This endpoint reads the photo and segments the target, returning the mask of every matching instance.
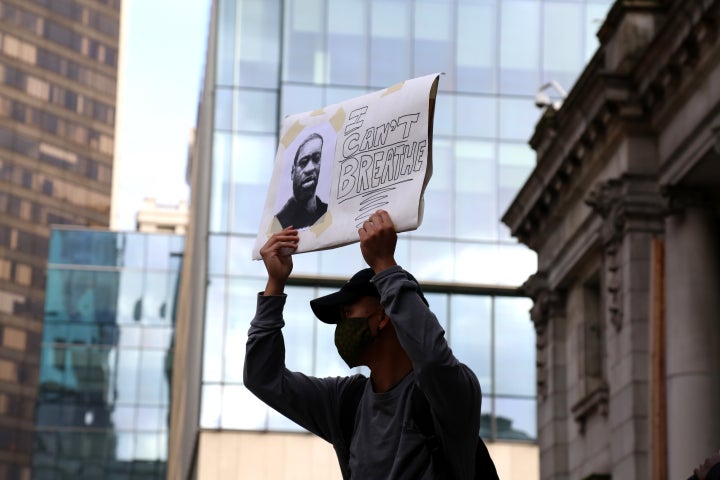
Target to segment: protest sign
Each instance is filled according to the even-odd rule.
[[[291,224],[299,231],[299,243],[296,253],[333,248],[359,241],[357,230],[368,217],[378,209],[388,210],[399,232],[416,229],[423,221],[423,193],[432,173],[432,133],[434,106],[439,73],[408,80],[388,88],[313,111],[289,116],[284,119],[273,172],[253,253],[253,259],[260,259],[259,250],[272,234]]]

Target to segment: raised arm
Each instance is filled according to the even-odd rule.
[[[297,230],[289,227],[272,236],[260,251],[268,273],[268,281],[264,292],[258,295],[256,313],[251,322],[247,340],[243,376],[245,386],[262,401],[309,431],[334,444],[343,436],[338,423],[338,397],[352,379],[328,378],[322,379],[287,370],[285,363],[285,346],[281,328],[286,324],[282,315],[286,299],[284,288],[293,267],[291,253],[295,251],[298,241]]]

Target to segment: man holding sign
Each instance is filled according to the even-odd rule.
[[[454,356],[445,339],[443,330],[413,276],[397,265],[394,258],[397,236],[394,223],[386,211],[378,209],[358,230],[361,252],[369,267],[355,274],[339,291],[310,302],[313,312],[323,323],[336,324],[335,341],[338,352],[349,367],[364,365],[370,369],[370,379],[360,374],[346,377],[318,378],[287,370],[285,365],[283,328],[284,287],[294,265],[290,253],[296,251],[299,239],[298,229],[288,227],[272,235],[260,250],[268,274],[266,289],[258,295],[257,310],[248,334],[243,383],[269,406],[334,445],[344,479],[477,479],[488,470],[497,478],[493,465],[479,436],[481,390],[475,374]]]

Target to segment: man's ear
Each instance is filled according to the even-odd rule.
[[[380,314],[381,314],[380,321],[378,325],[378,330],[382,330],[383,329],[390,323],[390,319],[385,312],[384,308],[382,308]]]

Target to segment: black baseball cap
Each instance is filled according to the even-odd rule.
[[[371,297],[380,298],[380,294],[376,287],[371,281],[375,274],[372,268],[366,268],[359,271],[355,274],[343,285],[339,291],[333,293],[310,301],[310,305],[317,318],[326,323],[331,324],[337,323],[341,317],[341,308],[356,301],[365,296]],[[429,305],[423,293],[418,285],[417,293],[425,304]],[[417,283],[414,277],[410,274],[406,272],[409,278]]]
[[[310,305],[317,318],[326,323],[331,324],[337,323],[341,316],[341,309],[343,305],[350,304],[366,296],[380,298],[380,294],[374,284],[370,281],[376,273],[370,268],[366,268],[358,272],[354,275],[343,285],[339,291],[333,293],[310,301]]]

